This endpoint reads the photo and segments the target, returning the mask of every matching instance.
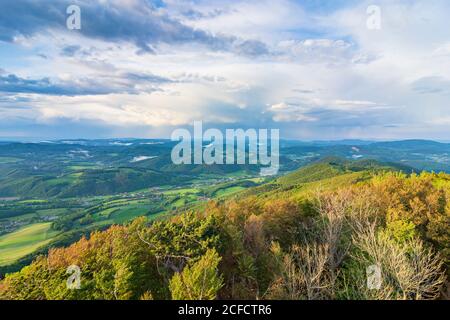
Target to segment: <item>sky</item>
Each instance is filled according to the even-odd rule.
[[[450,2],[446,0],[297,0],[93,0],[1,0],[0,21],[0,138],[111,138],[115,137],[166,138],[177,128],[189,127],[195,121],[203,121],[205,128],[256,128],[279,129],[282,138],[309,140],[364,139],[394,140],[407,139],[450,140]],[[73,4],[80,8],[81,29],[67,28],[67,19],[72,16],[65,11]]]

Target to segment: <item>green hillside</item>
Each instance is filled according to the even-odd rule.
[[[328,157],[319,161],[301,168],[291,173],[285,175],[268,183],[244,191],[238,196],[242,198],[250,196],[254,196],[265,199],[276,199],[282,197],[289,197],[299,199],[310,196],[318,191],[331,190],[370,180],[374,175],[386,172],[401,172],[410,173],[414,171],[410,167],[399,165],[379,162],[374,160],[362,160],[354,161],[333,157]]]
[[[73,197],[114,194],[116,193],[133,191],[154,186],[168,185],[177,181],[170,173],[163,173],[152,170],[140,168],[131,168],[121,167],[116,168],[97,170],[83,170],[57,176],[36,176],[22,177],[15,174],[10,174],[0,185],[0,194],[6,196],[39,197]]]
[[[304,167],[294,172],[277,179],[276,183],[285,186],[289,186],[302,183],[307,183],[326,179],[338,176],[343,174],[357,172],[363,172],[363,171],[375,173],[375,172],[392,171],[412,172],[414,170],[410,167],[393,164],[383,163],[373,160],[365,160],[351,161],[333,157],[329,157]]]

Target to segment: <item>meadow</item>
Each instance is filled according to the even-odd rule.
[[[18,230],[0,237],[0,266],[8,265],[46,245],[60,233],[51,229],[51,223],[38,223],[29,225]]]

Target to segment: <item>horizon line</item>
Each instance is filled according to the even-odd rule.
[[[125,140],[129,141],[136,140],[158,140],[173,141],[169,138],[148,138],[126,137],[93,138],[55,138],[33,137],[0,137],[0,142],[5,143],[5,142],[20,143],[42,143],[51,142],[74,141],[103,141],[114,140],[118,141]],[[450,140],[444,140],[428,138],[410,138],[388,139],[370,138],[366,139],[362,138],[353,138],[331,139],[312,139],[280,138],[280,141],[287,141],[311,143],[332,142],[338,142],[353,141],[373,143],[382,142],[392,142],[415,141],[424,141],[442,143],[450,143]]]

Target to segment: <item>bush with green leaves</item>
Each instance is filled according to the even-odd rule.
[[[218,292],[223,285],[223,277],[219,274],[218,265],[221,259],[217,252],[213,249],[209,249],[197,262],[187,265],[181,272],[175,273],[170,282],[169,286],[172,298],[175,300],[212,300],[216,298]]]

